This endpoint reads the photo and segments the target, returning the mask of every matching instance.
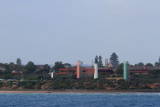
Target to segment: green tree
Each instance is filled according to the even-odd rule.
[[[153,67],[153,64],[149,63],[148,63],[144,66],[149,67]]]
[[[42,69],[37,69],[36,72],[36,76],[38,76],[38,80],[43,80],[46,79],[44,80],[50,79],[50,75],[48,74],[50,70],[50,66],[47,64],[46,63]]]
[[[65,68],[63,64],[62,65],[62,61],[58,61],[56,62],[55,63],[55,64],[53,68],[51,69],[54,70],[56,72],[58,72],[60,68]]]
[[[116,74],[118,74],[118,76],[123,76],[123,63],[122,63],[118,65],[115,70]]]
[[[17,58],[16,63],[18,65],[22,65],[22,62],[20,58]]]
[[[153,65],[157,66],[160,66],[160,56],[158,62],[157,62]]]
[[[153,65],[158,66],[160,66],[160,63],[158,62],[157,62]]]
[[[119,63],[119,60],[117,54],[114,52],[113,52],[110,58],[111,64],[114,66],[112,67],[116,67]]]
[[[50,70],[50,66],[47,64],[45,64],[44,67],[44,69]]]
[[[9,70],[12,71],[16,69],[16,67],[14,63],[12,62],[10,62],[8,66],[9,66]]]
[[[29,61],[25,67],[26,70],[31,72],[35,72],[36,68],[36,67],[33,62]]]
[[[102,58],[103,57],[99,56],[98,66],[101,67],[103,66],[102,59]]]
[[[15,64],[16,68],[17,71],[22,71],[24,66],[23,67],[22,62],[20,58],[17,58],[16,62],[16,66]]]
[[[139,67],[144,67],[144,63],[142,62],[140,62],[136,65]]]
[[[95,63],[99,64],[98,63],[98,56],[96,56],[95,59]]]

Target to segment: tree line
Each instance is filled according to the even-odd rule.
[[[115,67],[119,64],[119,60],[118,55],[114,52],[113,52],[110,57],[109,63],[110,62],[111,63],[113,67]],[[95,59],[95,63],[97,63],[99,67],[103,67],[102,58],[102,56],[96,56]]]

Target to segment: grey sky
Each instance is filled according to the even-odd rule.
[[[82,60],[86,64],[90,64],[96,55],[101,55],[103,59],[109,58],[112,52],[116,52],[118,55],[121,62],[128,61],[132,64],[142,61],[146,63],[151,62],[153,63],[158,60],[160,53],[159,47],[160,45],[160,0],[0,0],[0,36],[1,40],[0,45],[1,52],[0,53],[0,62],[7,62],[15,61],[18,57],[22,59],[23,63],[26,63],[31,60],[39,64],[43,64],[47,63],[52,64],[56,61],[61,61],[70,63],[75,64],[78,59]]]

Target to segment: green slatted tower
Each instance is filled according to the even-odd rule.
[[[128,70],[128,64],[129,63],[125,62],[123,64],[123,78],[124,80],[128,80],[128,75],[129,77]]]

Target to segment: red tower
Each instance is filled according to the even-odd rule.
[[[81,78],[80,77],[80,62],[78,60],[77,65],[77,79]]]

